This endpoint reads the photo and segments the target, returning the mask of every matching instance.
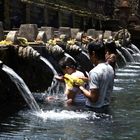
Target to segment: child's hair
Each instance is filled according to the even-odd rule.
[[[77,63],[75,61],[68,57],[66,57],[62,58],[59,62],[59,64],[62,69],[64,69],[68,66],[72,68],[76,68],[75,69],[77,68]]]

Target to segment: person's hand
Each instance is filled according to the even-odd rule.
[[[54,78],[56,78],[58,80],[63,80],[65,78],[63,76],[55,75]]]
[[[79,88],[80,85],[78,83],[74,83],[73,86]]]

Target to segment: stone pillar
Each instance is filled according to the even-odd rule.
[[[45,4],[44,13],[44,25],[47,26],[48,24],[48,10],[46,5]]]
[[[140,16],[140,0],[138,2],[138,13]]]
[[[4,18],[5,16],[4,22],[4,26],[6,29],[10,29],[10,1],[8,0],[4,0]]]
[[[0,22],[0,41],[4,39],[4,37],[3,26],[2,22]]]
[[[73,28],[81,28],[82,21],[80,16],[73,14]]]
[[[71,15],[73,16],[73,28],[77,27],[75,25],[75,14]]]
[[[59,26],[60,28],[62,25],[62,19],[61,16],[62,18],[61,12],[60,10],[58,13]]]
[[[119,18],[120,16],[120,23],[123,29],[123,41],[122,45],[125,46],[126,44],[125,29],[127,28],[128,24],[128,20],[130,13],[130,9],[128,0],[122,0],[120,6],[118,7],[120,12],[118,13],[120,13]]]
[[[30,23],[30,19],[31,15],[30,16],[31,9],[30,11],[31,7],[30,4],[27,3],[26,6],[26,23]]]

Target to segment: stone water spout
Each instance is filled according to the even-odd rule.
[[[66,52],[72,55],[77,55],[82,52],[82,50],[78,45],[74,44],[72,45],[66,45]]]
[[[52,71],[54,75],[58,75],[58,74],[54,67],[53,66],[47,59],[40,55],[41,54],[37,52],[39,51],[37,51],[30,46],[22,47],[24,46],[19,46],[18,49],[18,56],[23,58],[30,59],[39,59],[45,63],[45,64],[49,66],[49,67]],[[50,53],[54,53],[53,50],[51,50],[52,52]]]
[[[39,106],[35,100],[31,92],[28,88],[27,86],[21,77],[15,72],[13,72],[15,71],[6,65],[4,64],[3,63],[0,59],[0,66],[3,71],[9,75],[10,79],[14,82],[21,94],[24,99],[28,105],[32,110],[33,111],[40,112],[40,113],[42,112]]]
[[[18,56],[20,57],[27,58],[30,59],[28,58],[38,59],[40,57],[40,53],[39,53],[30,46],[25,47],[19,46],[18,49]]]
[[[15,40],[18,55],[20,57],[27,58],[31,58],[35,59],[40,57],[40,53],[39,53],[30,46],[29,45],[27,39],[22,37],[17,37],[16,42]]]
[[[120,30],[117,32],[116,33],[114,36],[115,40],[118,40],[121,45],[125,47],[126,47],[126,45],[130,44],[131,40],[131,35],[127,29],[123,29],[121,30]]]
[[[134,62],[135,61],[132,55],[131,54],[126,48],[122,47],[121,48],[123,51],[126,59],[127,57],[129,62]]]
[[[57,44],[53,45],[47,43],[46,45],[46,49],[50,55],[51,55],[57,58],[60,57],[64,56],[64,52],[65,52],[63,48],[62,48],[58,45]]]

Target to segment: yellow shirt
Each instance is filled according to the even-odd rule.
[[[73,88],[74,85],[83,85],[85,83],[84,80],[81,79],[75,76],[69,74],[65,74],[64,76],[64,80],[66,84],[68,87],[69,88]]]

